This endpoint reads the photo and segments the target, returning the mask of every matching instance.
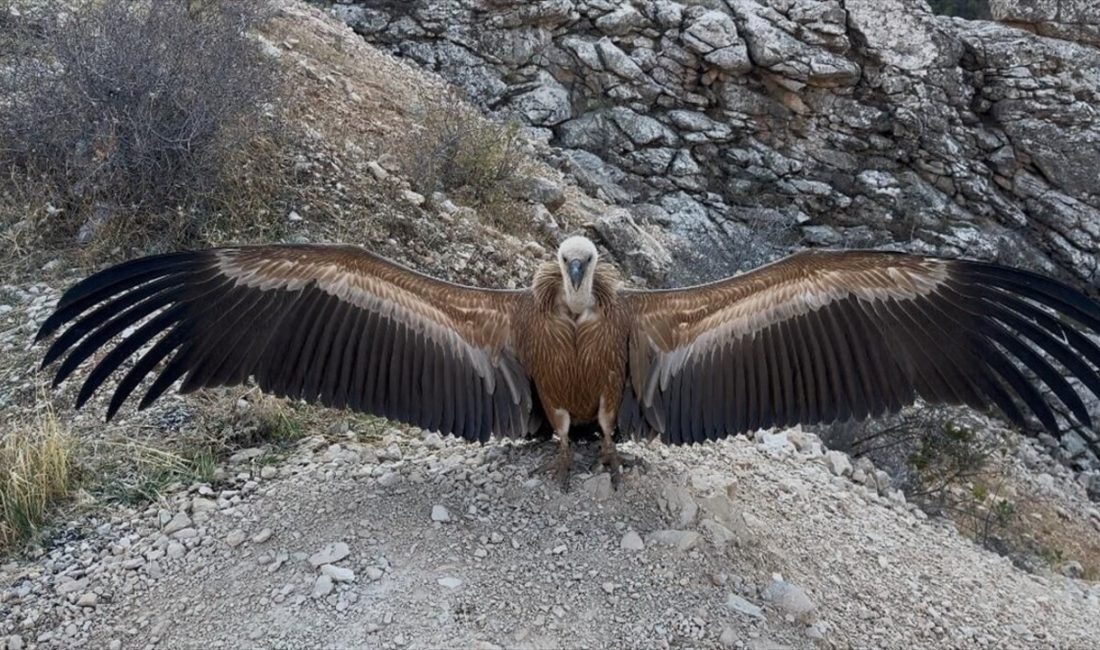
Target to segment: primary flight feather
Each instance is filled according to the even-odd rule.
[[[698,287],[653,291],[627,289],[588,239],[573,236],[562,243],[554,259],[540,266],[529,289],[505,291],[460,286],[420,274],[353,246],[280,245],[214,249],[141,258],[105,269],[70,288],[37,334],[38,341],[63,329],[46,352],[43,367],[60,359],[55,386],[102,349],[76,398],[78,408],[115,372],[120,375],[107,408],[110,419],[147,376],[154,375],[138,406],[145,407],[180,379],[181,392],[254,380],[264,392],[382,416],[471,440],[525,436],[546,421],[562,443],[553,467],[564,482],[572,463],[569,428],[595,422],[603,433],[601,458],[617,481],[620,465],[614,433],[657,436],[671,444],[702,442],[762,428],[861,419],[896,411],[915,400],[997,409],[1021,427],[1032,417],[1057,436],[1059,429],[1052,400],[1081,425],[1091,426],[1088,410],[1068,376],[1100,399],[1100,306],[1075,289],[1042,275],[987,263],[873,251],[814,251],[800,253],[747,273]]]

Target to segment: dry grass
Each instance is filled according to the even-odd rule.
[[[95,441],[89,445],[82,462],[95,469],[93,475],[98,478],[88,482],[87,490],[99,500],[130,505],[138,505],[159,499],[162,495],[199,482],[211,482],[214,478],[218,459],[213,451],[202,445],[179,445],[183,449],[173,449],[170,443],[159,441],[155,443],[132,438]]]
[[[1015,454],[1013,446],[996,435],[952,422],[945,422],[939,430],[926,432],[919,447],[910,460],[913,472],[906,490],[908,498],[930,513],[950,518],[963,534],[985,547],[1007,557],[1020,567],[1029,570],[1044,568],[1058,571],[1069,561],[1080,563],[1085,579],[1100,579],[1100,538],[1084,513],[1073,514],[1069,503],[1030,488],[1021,478],[1013,460]]]
[[[47,520],[54,507],[69,495],[74,481],[73,440],[51,409],[41,413],[37,421],[11,426],[0,439],[0,550],[9,547],[34,535]]]
[[[1080,562],[1084,578],[1100,579],[1100,539],[1088,517],[1071,499],[1035,490],[1018,466],[1015,438],[983,419],[953,407],[921,407],[869,424],[831,427],[823,436],[829,446],[870,458],[878,468],[888,469],[910,500],[929,514],[950,519],[961,533],[990,550],[1005,556],[1026,570],[1059,570],[1068,562]]]

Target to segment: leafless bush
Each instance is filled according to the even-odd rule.
[[[116,215],[158,214],[177,221],[179,214],[200,213],[223,198],[231,167],[265,129],[264,107],[270,108],[276,92],[275,70],[245,32],[259,14],[240,10],[248,3],[115,0],[82,3],[71,13],[60,12],[21,36],[21,55],[0,72],[0,128],[0,183],[28,183],[41,186],[56,209],[54,227],[71,233],[82,226],[86,237]]]

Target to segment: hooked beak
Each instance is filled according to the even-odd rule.
[[[579,289],[580,286],[584,278],[585,265],[580,259],[574,259],[569,262],[568,271],[574,289]]]

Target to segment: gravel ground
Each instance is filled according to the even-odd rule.
[[[893,495],[883,496],[836,474],[807,433],[676,449],[627,444],[642,464],[626,473],[621,490],[612,492],[607,475],[578,473],[568,494],[530,472],[555,451],[552,443],[492,444],[483,447],[394,431],[379,443],[308,441],[279,465],[254,466],[239,453],[227,489],[194,485],[141,512],[115,511],[73,526],[79,532],[34,562],[4,567],[1,612],[9,647],[324,648],[374,647],[645,648],[943,648],[1091,648],[1100,636],[1100,586],[1062,577],[1026,575]],[[595,446],[581,445],[578,463],[595,458]]]

